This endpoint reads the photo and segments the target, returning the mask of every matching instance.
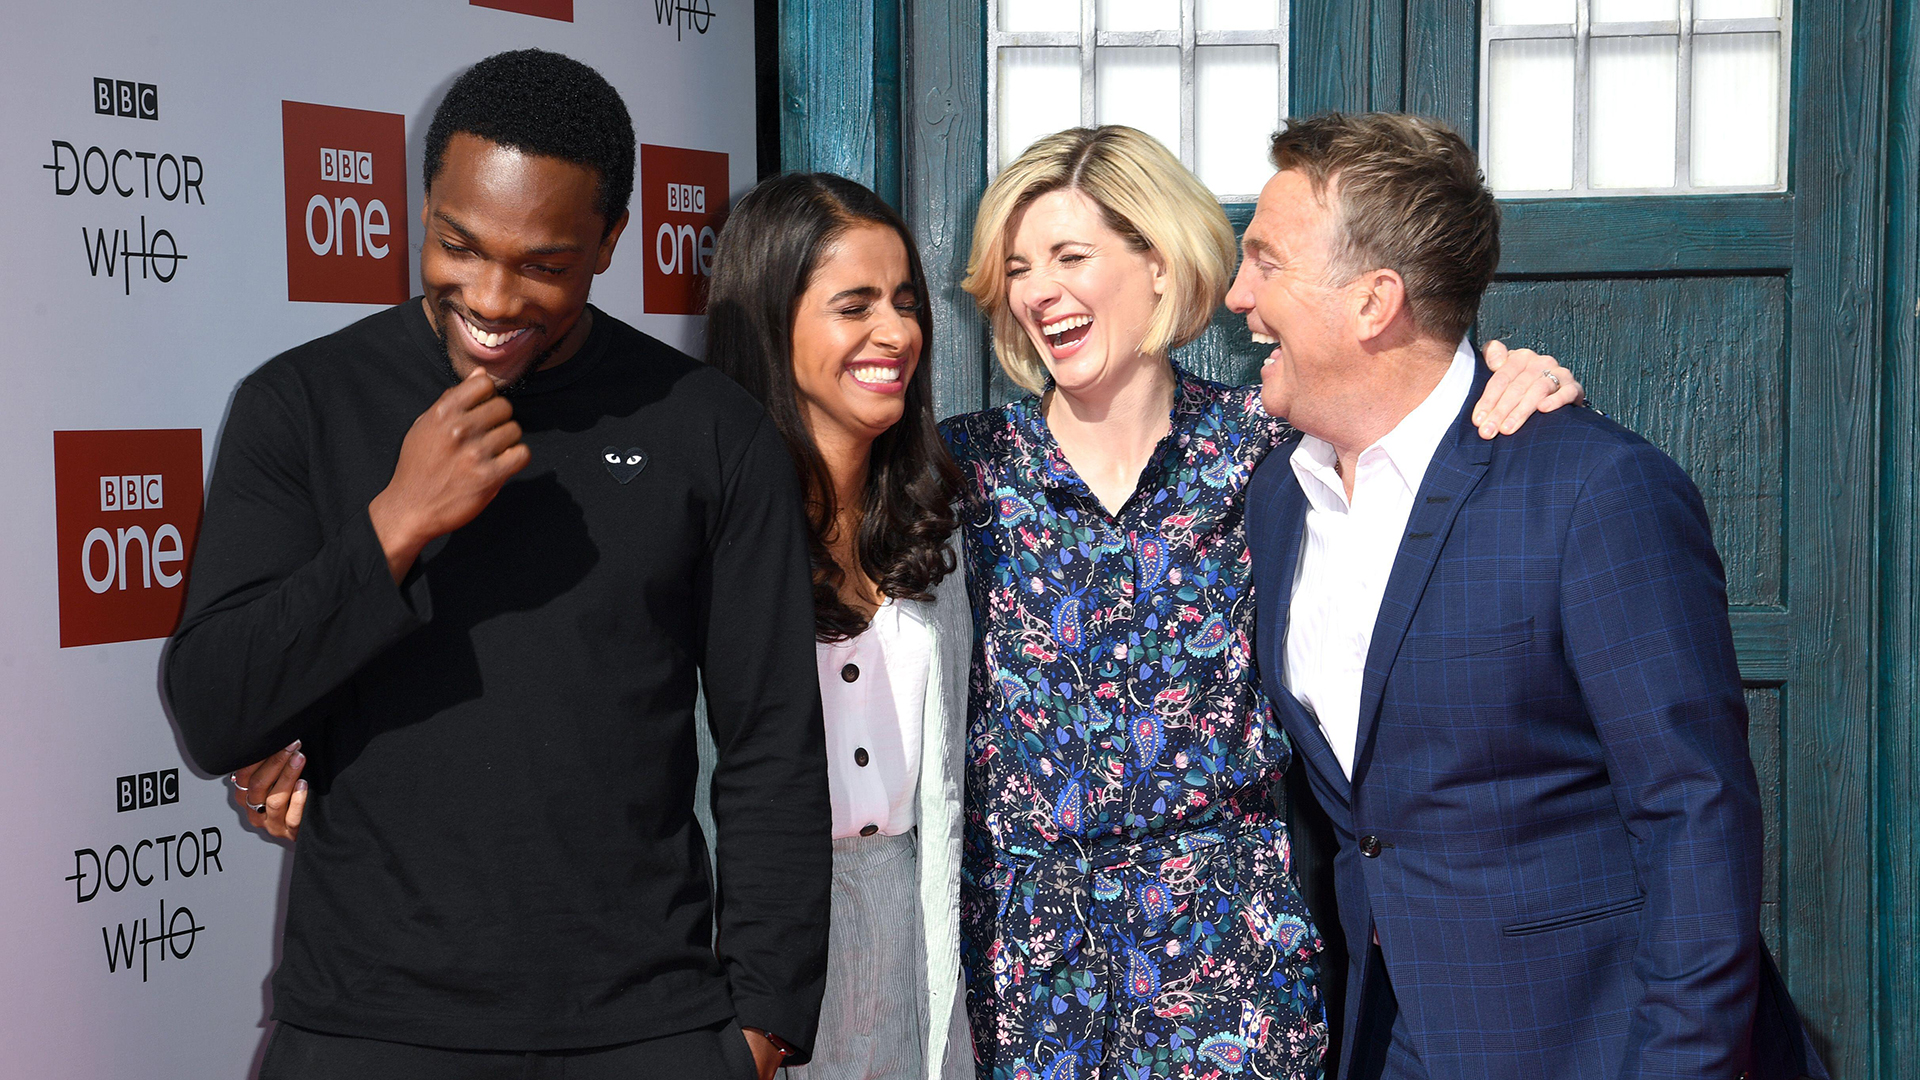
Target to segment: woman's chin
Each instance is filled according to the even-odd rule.
[[[1062,358],[1042,354],[1043,362],[1055,386],[1065,392],[1072,393],[1097,389],[1102,381],[1111,376],[1108,366],[1101,362],[1102,358],[1085,351]]]
[[[1063,360],[1043,356],[1046,367],[1055,387],[1065,394],[1076,397],[1097,397],[1116,391],[1131,384],[1147,370],[1159,368],[1167,362],[1163,357],[1134,356],[1129,362],[1111,362],[1106,354],[1087,351]]]

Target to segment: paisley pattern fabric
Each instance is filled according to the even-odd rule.
[[[970,687],[961,919],[971,1018],[981,1078],[1057,1080],[1250,1077],[1307,1080],[1320,1076],[1326,1029],[1315,964],[1319,941],[1292,876],[1288,834],[1271,807],[1291,751],[1253,671],[1251,573],[1243,522],[1244,488],[1255,465],[1287,429],[1261,410],[1257,388],[1228,388],[1179,373],[1171,426],[1118,515],[1108,512],[1066,462],[1034,397],[948,421],[942,431],[964,474],[964,549],[976,637]]]

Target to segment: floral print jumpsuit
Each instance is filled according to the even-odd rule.
[[[961,920],[973,1034],[981,1077],[995,1080],[1131,1080],[1232,1077],[1307,1080],[1319,1077],[1327,1033],[1314,961],[1320,944],[1292,875],[1288,834],[1272,799],[1291,752],[1254,671],[1250,559],[1243,524],[1244,490],[1253,468],[1288,429],[1259,406],[1258,387],[1224,387],[1177,372],[1172,425],[1119,514],[1110,514],[1066,462],[1034,397],[947,421],[942,431],[964,474],[964,546],[976,638],[970,685]]]

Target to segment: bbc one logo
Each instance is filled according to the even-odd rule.
[[[730,159],[723,153],[643,144],[640,149],[641,224],[644,249],[644,309],[647,313],[703,315],[717,237],[726,215]]]
[[[202,510],[201,431],[183,430],[65,431],[54,432],[57,564],[61,647],[165,637],[173,630],[182,607],[186,574]]]
[[[156,84],[134,82],[95,77],[93,81],[95,110],[97,114],[149,120],[159,120],[158,92]]]
[[[404,116],[283,100],[282,111],[287,227],[288,299],[297,301],[391,304],[407,299],[409,281]]]

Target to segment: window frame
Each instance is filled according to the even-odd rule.
[[[1000,28],[1000,0],[984,0],[987,11],[986,54],[986,163],[989,182],[1000,170],[998,98],[1000,50],[1007,48],[1070,48],[1078,51],[1080,64],[1080,126],[1096,126],[1098,113],[1096,57],[1100,47],[1178,48],[1180,68],[1180,145],[1175,150],[1184,167],[1196,171],[1194,86],[1197,48],[1215,46],[1274,46],[1278,57],[1279,116],[1284,124],[1290,95],[1290,18],[1293,0],[1278,0],[1277,29],[1201,31],[1197,29],[1197,0],[1178,0],[1180,27],[1176,30],[1136,31],[1101,30],[1096,26],[1099,0],[1079,0],[1080,25],[1078,30],[1040,31],[1008,31]],[[1216,197],[1224,206],[1255,202],[1258,193],[1216,192]]]
[[[1789,190],[1794,0],[1780,0],[1780,16],[1736,19],[1694,19],[1695,0],[1678,0],[1678,18],[1670,20],[1592,24],[1590,0],[1571,0],[1576,11],[1572,23],[1495,24],[1491,13],[1495,0],[1481,0],[1477,68],[1478,150],[1481,167],[1491,182],[1492,119],[1490,50],[1494,41],[1569,40],[1574,42],[1573,184],[1566,189],[1495,189],[1499,199],[1564,199],[1650,196],[1673,197],[1781,193]],[[1777,32],[1780,41],[1775,176],[1773,185],[1696,186],[1691,183],[1692,69],[1695,37]],[[1612,38],[1676,37],[1679,50],[1676,73],[1675,185],[1653,188],[1595,187],[1589,182],[1591,137],[1589,123],[1591,45],[1595,37]]]

